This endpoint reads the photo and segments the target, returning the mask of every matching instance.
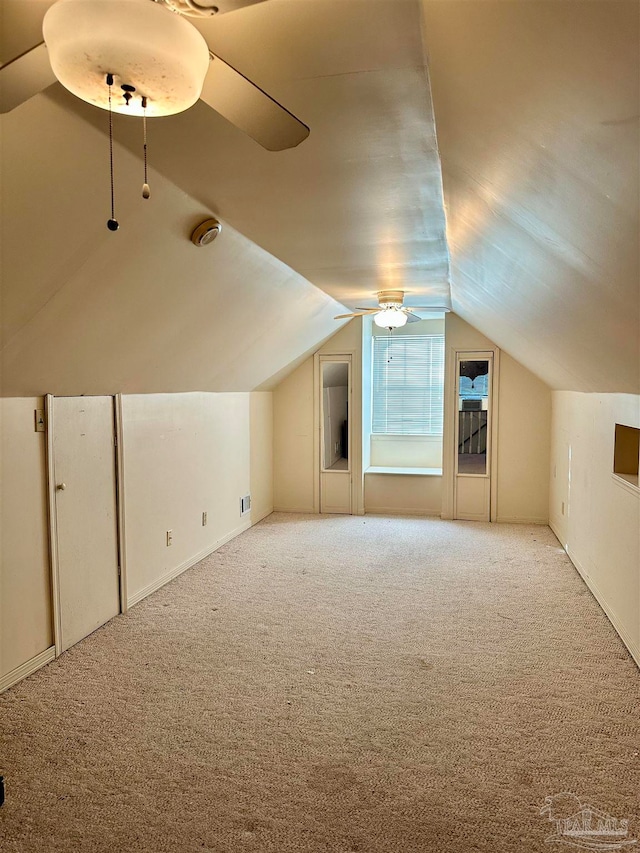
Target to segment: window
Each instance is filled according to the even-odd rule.
[[[473,378],[461,375],[459,378],[459,395],[461,399],[468,400],[473,400],[477,399],[488,398],[488,385],[489,373]]]
[[[372,434],[413,435],[442,435],[443,424],[444,368],[444,334],[373,336],[373,375]]]
[[[614,452],[614,464],[613,471],[615,475],[638,488],[640,461],[640,429],[626,425],[615,423]]]

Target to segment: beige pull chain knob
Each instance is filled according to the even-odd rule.
[[[66,489],[66,485],[64,482],[59,484],[58,483],[57,488],[59,490],[64,490]]]

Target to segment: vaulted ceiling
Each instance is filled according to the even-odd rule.
[[[635,0],[553,0],[424,1],[424,21],[444,179],[454,310],[534,371],[552,387],[588,391],[640,392],[639,158],[640,154],[640,4]]]
[[[391,286],[407,290],[407,304],[448,305],[555,388],[638,392],[640,320],[638,270],[638,4],[633,0],[481,0],[271,0],[198,24],[212,49],[253,79],[311,126],[311,136],[295,150],[268,153],[201,102],[184,114],[148,122],[152,199],[141,200],[141,128],[135,119],[116,117],[116,212],[122,228],[114,235],[104,227],[109,214],[106,113],[84,104],[55,85],[2,118],[3,196],[2,391],[4,395],[199,390],[245,390],[268,386],[339,327],[332,317],[344,306],[374,304],[375,291]],[[3,60],[32,45],[46,0],[1,0],[5,16]],[[188,240],[193,225],[212,213],[224,223],[223,235],[211,246],[197,250]]]

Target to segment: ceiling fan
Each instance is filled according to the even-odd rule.
[[[55,0],[43,18],[43,41],[0,68],[0,111],[7,112],[30,98],[57,80],[77,97],[99,107],[131,115],[161,116],[174,114],[187,109],[201,99],[265,148],[274,151],[295,147],[309,135],[309,128],[259,87],[209,49],[205,39],[187,17],[200,19],[254,4],[264,0]]]
[[[416,310],[432,312],[448,312],[448,308],[435,307],[431,306],[407,307],[403,306],[404,296],[404,290],[386,290],[377,292],[378,308],[356,308],[355,312],[336,316],[334,319],[342,319],[373,314],[374,323],[380,327],[390,329],[402,327],[408,322],[416,322],[423,318],[412,313]]]

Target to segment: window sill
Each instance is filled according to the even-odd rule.
[[[407,467],[387,466],[371,466],[365,470],[364,474],[382,474],[420,476],[442,476],[442,468]]]
[[[405,434],[379,433],[371,433],[370,435],[372,441],[385,441],[420,442],[442,442],[443,438],[442,434],[431,434],[427,435]]]
[[[614,473],[612,473],[613,480],[621,487],[638,497],[640,497],[640,488],[638,475]]]

